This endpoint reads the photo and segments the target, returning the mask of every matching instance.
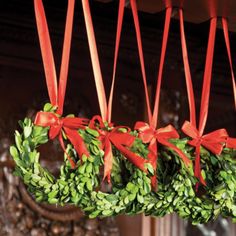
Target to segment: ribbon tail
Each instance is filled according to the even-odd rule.
[[[226,147],[229,148],[236,149],[236,138],[232,138],[228,137],[226,141]]]
[[[200,157],[200,145],[197,145],[196,150],[196,155],[195,164],[194,173],[195,175],[199,180],[202,185],[206,186],[206,183],[201,173]],[[198,189],[199,183],[197,183],[196,188],[197,191]]]
[[[72,169],[76,168],[75,167],[75,164],[71,157],[69,155],[66,151],[66,150],[63,139],[61,132],[58,137],[59,139],[60,144],[69,161]]]
[[[145,165],[147,162],[148,161],[144,159],[138,155],[132,152],[125,147],[120,144],[113,143],[113,144],[122,154],[123,155],[132,163],[141,170],[146,173],[147,173],[147,169],[146,169]]]
[[[80,158],[81,159],[84,154],[87,158],[89,155],[89,153],[83,139],[80,135],[77,130],[72,130],[65,127],[64,128],[66,135],[72,144],[73,144],[74,148],[78,154]]]
[[[151,184],[154,191],[157,190],[157,179],[156,175],[157,161],[158,156],[157,155],[157,140],[155,139],[153,139],[149,145],[148,148],[149,152],[147,158],[148,156],[148,159],[152,166],[154,171],[154,175],[151,178]]]
[[[109,183],[111,182],[111,178],[112,164],[113,155],[112,152],[112,146],[110,142],[111,141],[107,141],[105,144],[105,148],[104,161],[104,175],[103,179],[104,181],[107,177],[108,184]]]
[[[192,165],[191,164],[192,162],[191,161],[180,149],[173,144],[164,139],[159,138],[158,140],[161,144],[170,148],[174,150],[179,156],[182,160],[186,166]]]

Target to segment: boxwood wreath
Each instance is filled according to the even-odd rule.
[[[182,160],[174,151],[167,147],[161,146],[159,148],[156,174],[158,182],[158,190],[152,190],[150,177],[155,173],[150,164],[146,164],[147,172],[140,170],[128,160],[113,146],[113,165],[111,175],[111,184],[107,186],[100,175],[103,165],[104,151],[100,148],[99,134],[97,130],[88,127],[78,130],[84,141],[90,154],[89,157],[83,156],[79,158],[72,145],[67,141],[64,163],[60,168],[60,176],[56,178],[45,168],[40,165],[40,153],[36,150],[39,146],[48,142],[48,136],[49,128],[34,125],[30,119],[26,118],[19,122],[22,132],[15,131],[15,145],[10,147],[10,152],[16,164],[15,174],[21,178],[37,201],[60,205],[71,204],[79,206],[90,218],[111,216],[122,214],[134,215],[140,213],[160,217],[173,212],[177,213],[183,218],[191,220],[193,224],[204,223],[216,218],[220,215],[236,219],[236,206],[235,202],[236,194],[236,151],[225,147],[221,155],[214,155],[201,146],[201,161],[202,173],[207,184],[196,191],[195,186],[198,180],[194,175],[192,166],[186,167]],[[137,131],[130,131],[136,138],[130,150],[146,160],[148,152],[148,146],[139,139]],[[189,146],[187,138],[169,140],[176,146],[185,153],[190,160],[194,160],[195,156],[193,147]],[[55,109],[49,104],[45,104],[44,111],[54,113]],[[76,164],[76,168],[72,169],[67,154],[71,157]],[[128,132],[123,127],[119,132]],[[105,186],[105,191],[101,189],[101,185]],[[67,139],[64,133],[63,139]]]

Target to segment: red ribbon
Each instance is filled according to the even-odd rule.
[[[144,143],[149,143],[149,150],[148,159],[156,173],[157,157],[158,157],[157,153],[158,143],[171,148],[181,157],[186,165],[190,164],[191,162],[185,155],[182,151],[168,141],[168,139],[173,138],[179,138],[177,131],[170,125],[156,130],[158,116],[161,87],[162,77],[165,57],[167,45],[170,23],[171,18],[172,8],[166,8],[166,15],[164,29],[162,45],[160,63],[157,80],[156,92],[153,112],[150,116],[150,104],[148,96],[146,96],[146,100],[148,111],[149,125],[143,122],[137,122],[135,127],[139,132],[139,136]],[[190,103],[190,112],[195,110],[192,85],[190,75],[190,71],[188,62],[186,45],[184,31],[182,22],[181,29],[181,39],[183,51],[183,57],[185,68],[186,79],[186,83],[188,88],[188,94]],[[136,33],[139,51],[139,57],[142,70],[142,74],[145,92],[145,94],[148,94],[148,90],[146,81],[146,77],[144,67],[144,60],[142,50],[141,38],[138,19],[137,14],[137,9],[135,1],[131,1],[131,6],[133,14],[136,27]],[[152,178],[152,185],[155,190],[156,184],[156,177],[155,174]],[[182,11],[180,9],[180,17],[183,22],[182,14],[181,16]],[[194,117],[191,116],[191,120],[192,118],[194,121]]]
[[[236,149],[236,138],[227,137],[226,140],[226,147],[229,148]]]
[[[82,4],[85,22],[88,39],[88,41],[93,70],[95,82],[98,98],[99,105],[101,113],[103,120],[107,120],[107,115],[108,117],[107,110],[107,103],[105,91],[102,76],[101,69],[99,61],[98,53],[97,49],[95,36],[93,26],[90,8],[89,4],[89,0],[82,0]]]
[[[224,35],[228,57],[230,68],[232,83],[233,89],[234,101],[235,109],[236,107],[236,88],[234,72],[233,70],[233,66],[231,54],[230,44],[228,30],[228,23],[226,18],[222,18],[222,23]],[[227,148],[231,148],[236,149],[236,138],[234,138],[228,137],[226,140],[226,146]]]
[[[82,138],[77,131],[79,128],[84,129],[84,125],[88,124],[88,119],[66,117],[62,118],[63,109],[67,80],[71,42],[72,31],[74,11],[74,5],[75,1],[73,0],[68,1],[68,6],[64,38],[62,58],[61,65],[59,83],[59,87],[58,85],[56,72],[50,37],[45,14],[43,6],[42,0],[34,0],[35,11],[36,21],[44,67],[47,86],[50,101],[53,106],[57,106],[56,114],[49,112],[38,112],[34,124],[45,127],[50,127],[49,134],[49,138],[52,139],[58,137],[62,148],[66,154],[73,169],[76,165],[66,152],[65,147],[63,140],[62,132],[64,132],[73,145],[78,154],[80,158],[84,155],[89,156],[86,146]]]
[[[83,139],[78,132],[78,129],[84,129],[86,124],[88,124],[88,119],[81,118],[67,117],[62,118],[57,116],[56,114],[48,112],[38,112],[35,119],[35,124],[44,127],[50,127],[49,134],[49,138],[52,139],[56,138],[58,136],[62,148],[66,154],[69,160],[72,167],[73,169],[75,166],[75,164],[66,151],[63,139],[62,132],[64,132],[67,137],[73,145],[80,158],[84,155],[89,156],[86,146],[83,140]]]
[[[138,155],[132,152],[128,149],[126,148],[130,148],[135,140],[135,137],[129,134],[130,129],[128,127],[120,126],[114,128],[110,131],[105,130],[105,125],[100,116],[94,116],[89,125],[89,127],[94,128],[92,129],[97,129],[100,135],[101,147],[104,151],[104,179],[108,178],[107,179],[110,184],[110,177],[112,169],[112,161],[113,157],[112,148],[112,143],[116,148],[116,149],[120,151],[128,160],[140,169],[145,172],[147,172],[145,165],[147,161]],[[126,128],[128,133],[124,133],[119,130],[121,128]],[[97,121],[99,125],[98,129],[95,123]]]
[[[199,178],[201,184],[206,185],[206,183],[202,176],[201,172],[200,159],[200,147],[201,145],[215,154],[220,155],[226,142],[228,147],[236,146],[236,141],[228,137],[228,135],[225,129],[221,129],[217,130],[205,135],[203,135],[206,124],[208,113],[209,101],[211,80],[212,74],[212,67],[214,50],[215,38],[216,30],[217,18],[212,18],[210,24],[210,28],[206,60],[202,92],[200,114],[199,125],[199,129],[197,129],[195,124],[186,121],[182,127],[182,131],[187,135],[192,138],[188,143],[196,148],[196,153],[195,168],[194,172],[196,177]],[[224,30],[224,34],[229,58],[232,78],[234,90],[235,92],[235,87],[234,76],[232,68],[232,62],[230,52],[229,42],[228,38],[226,21],[222,19],[223,26]]]
[[[102,118],[100,116],[96,116],[91,120],[90,125],[91,128],[96,128],[95,121],[97,121],[100,126],[98,130],[100,134],[100,139],[102,143],[102,147],[105,151],[104,158],[104,180],[106,177],[110,183],[110,176],[112,168],[112,145],[114,145],[126,158],[140,169],[146,172],[147,171],[144,165],[147,161],[136,154],[127,149],[134,143],[135,137],[127,133],[123,133],[119,131],[119,127],[114,127],[111,131],[107,131],[103,121],[107,121],[110,125],[112,109],[112,104],[114,88],[119,46],[124,12],[125,4],[125,0],[119,0],[119,7],[116,38],[115,49],[114,61],[113,68],[112,83],[109,97],[108,106],[107,104],[103,82],[99,60],[94,33],[90,10],[89,4],[89,0],[82,0],[82,3],[86,27],[90,52],[92,63],[96,87],[98,98],[99,105]],[[136,0],[131,0],[132,10]],[[142,71],[144,74],[144,67],[142,67]],[[135,26],[138,27],[138,26],[135,21]],[[139,46],[142,41],[139,41]],[[145,96],[148,96],[147,92]]]
[[[192,146],[196,147],[196,153],[195,166],[194,173],[197,178],[199,178],[200,182],[204,185],[206,185],[206,183],[201,174],[200,157],[200,147],[201,145],[212,152],[213,153],[217,155],[220,155],[223,149],[225,141],[228,136],[227,131],[224,129],[219,129],[215,131],[209,133],[202,136],[200,134],[196,127],[191,124],[190,122],[186,121],[183,125],[182,130],[185,134],[192,138],[192,140],[188,141],[188,144]]]
[[[234,73],[233,68],[232,58],[231,53],[229,37],[228,30],[228,23],[226,18],[222,18],[222,23],[224,35],[226,46],[228,57],[230,68],[232,84],[233,88],[234,101],[235,109],[236,107],[236,86]]]
[[[148,159],[153,167],[155,172],[156,172],[158,152],[158,143],[159,143],[172,149],[177,153],[186,165],[189,165],[191,162],[181,150],[179,149],[173,144],[168,141],[170,139],[174,139],[179,138],[179,135],[175,128],[171,125],[162,128],[156,129],[148,125],[147,123],[143,122],[137,122],[135,126],[135,129],[139,131],[139,136],[141,140],[145,143],[149,143],[148,149],[149,151],[148,155]],[[156,176],[154,175],[151,180],[152,180],[152,185],[155,189],[156,183]]]

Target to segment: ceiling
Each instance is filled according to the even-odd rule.
[[[230,31],[236,31],[236,0],[137,0],[139,10],[150,13],[157,13],[164,10],[166,6],[181,7],[184,9],[184,16],[186,21],[194,23],[201,23],[206,21],[210,18],[216,16],[223,16],[228,18],[229,27]],[[103,2],[111,2],[115,0],[97,0]],[[127,0],[127,6],[129,6],[129,1]],[[220,23],[218,26],[221,27]],[[176,18],[177,16],[179,14],[176,14]]]

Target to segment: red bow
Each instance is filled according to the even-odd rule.
[[[100,139],[102,146],[103,151],[104,149],[104,179],[107,178],[107,180],[110,184],[110,178],[112,167],[112,160],[113,156],[112,149],[112,143],[116,148],[116,149],[120,151],[128,160],[140,169],[145,172],[147,172],[146,167],[145,169],[145,164],[148,161],[144,159],[138,155],[132,152],[128,149],[126,148],[130,148],[135,140],[135,137],[131,135],[128,133],[123,133],[123,132],[119,131],[120,128],[126,128],[129,133],[129,131],[130,129],[126,127],[122,126],[116,127],[114,128],[110,131],[104,130],[105,126],[100,116],[95,116],[91,121],[89,126],[92,128],[96,128],[95,121],[96,119],[99,123],[99,127],[98,131],[100,135]]]
[[[149,143],[148,149],[149,151],[148,155],[148,159],[150,162],[156,174],[157,160],[158,157],[157,152],[157,144],[159,143],[172,149],[182,158],[183,162],[188,166],[191,162],[180,149],[179,149],[173,144],[168,141],[169,139],[174,138],[179,138],[179,136],[177,132],[174,128],[173,126],[169,125],[163,128],[162,128],[155,130],[155,129],[144,122],[137,122],[135,125],[135,129],[139,131],[139,136],[141,140],[145,143]],[[152,185],[154,189],[156,186],[156,175],[154,175],[151,180],[152,180]]]
[[[224,129],[219,129],[205,135],[201,136],[195,126],[192,125],[189,121],[185,121],[183,125],[182,130],[185,134],[192,138],[192,140],[188,141],[189,145],[196,147],[196,153],[195,166],[194,173],[195,175],[200,181],[203,185],[206,185],[206,183],[202,176],[201,172],[200,159],[200,147],[201,145],[212,152],[213,153],[217,155],[220,155],[223,149],[224,144],[228,135],[226,130]]]
[[[56,114],[49,112],[38,112],[36,116],[34,124],[40,126],[46,127],[50,127],[49,134],[49,138],[52,139],[56,138],[57,136],[59,137],[59,141],[62,148],[66,154],[70,162],[72,168],[75,168],[75,164],[68,154],[66,152],[65,146],[63,140],[62,131],[64,131],[66,136],[70,140],[74,147],[80,158],[84,155],[89,156],[89,153],[84,142],[82,138],[78,132],[78,129],[84,129],[86,124],[88,124],[88,120],[83,118],[69,117],[62,118],[57,116]]]

